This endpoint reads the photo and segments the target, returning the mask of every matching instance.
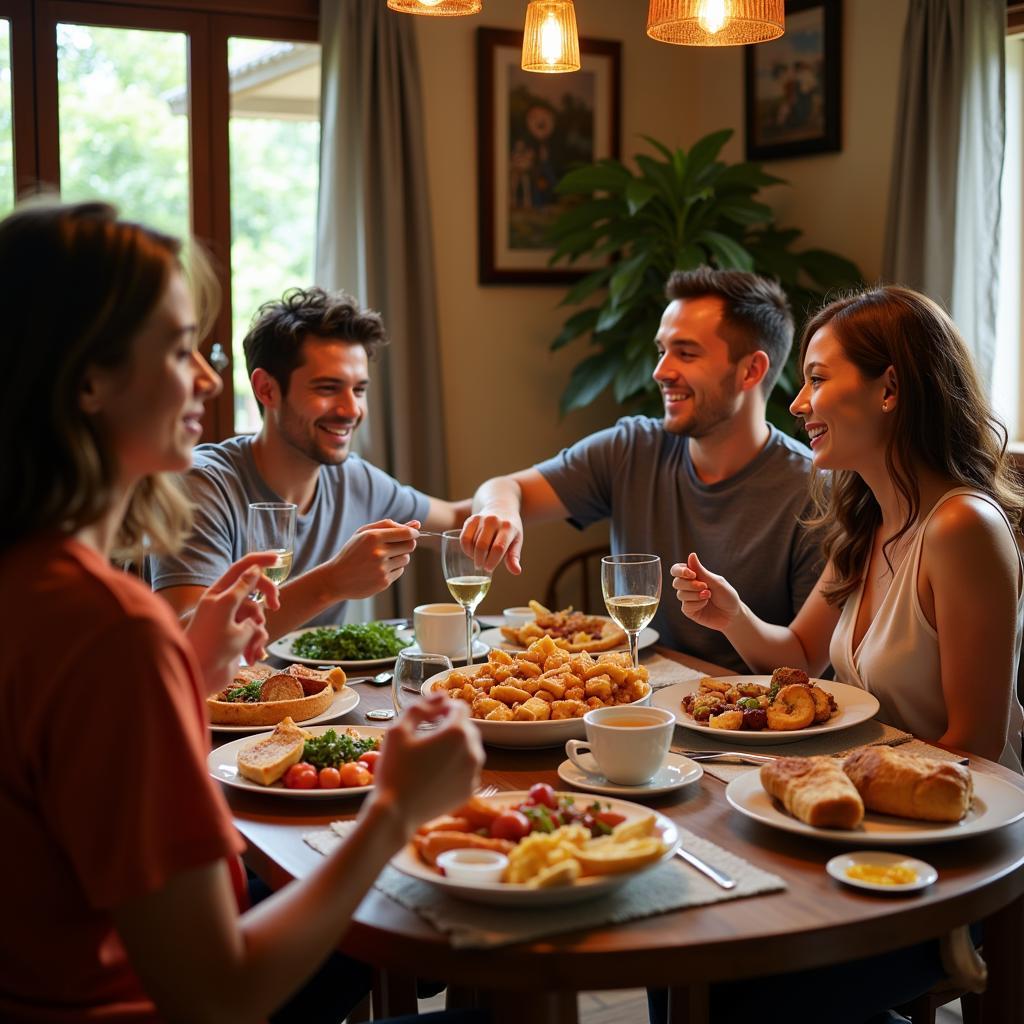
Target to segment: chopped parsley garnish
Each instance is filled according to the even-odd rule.
[[[398,636],[395,626],[378,622],[371,622],[322,627],[310,631],[297,638],[292,645],[293,652],[300,657],[316,660],[351,661],[381,659],[395,656],[411,642],[407,639]]]
[[[340,735],[333,729],[329,729],[321,736],[306,740],[302,760],[313,765],[318,769],[329,767],[337,768],[341,764],[358,760],[361,755],[369,751],[379,749],[379,738],[361,738],[352,736],[346,733]]]
[[[231,688],[226,691],[226,701],[240,703],[238,702],[253,703],[260,702],[261,698],[260,696],[263,680],[256,680]]]

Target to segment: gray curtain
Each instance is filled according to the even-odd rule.
[[[1004,0],[911,0],[905,30],[883,272],[885,279],[919,289],[944,304],[965,335],[986,386],[991,380],[998,299],[1000,192],[1005,132],[1004,86],[1006,6]]]
[[[437,313],[419,64],[412,17],[389,11],[380,0],[328,0],[319,8],[322,55],[321,107],[322,125],[317,247],[317,280],[324,287],[346,289],[364,304],[381,312],[391,340],[381,359],[371,367],[370,413],[359,433],[360,453],[399,480],[435,496],[447,497]],[[441,577],[435,552],[418,553],[398,587],[375,599],[372,614],[407,614],[420,599],[437,598]],[[370,607],[351,608],[349,619],[370,617]]]

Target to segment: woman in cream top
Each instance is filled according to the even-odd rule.
[[[813,480],[826,566],[817,586],[789,626],[766,623],[751,613],[731,585],[704,565],[696,553],[671,569],[683,612],[694,621],[723,632],[752,669],[764,672],[785,664],[819,675],[831,660],[840,681],[866,688],[880,700],[880,718],[921,738],[966,750],[1020,771],[1023,712],[1015,690],[1024,616],[1024,569],[1020,549],[1024,488],[1004,453],[1005,431],[992,415],[965,344],[953,322],[932,300],[911,290],[892,286],[872,289],[829,304],[808,322],[800,350],[805,383],[790,409],[804,421],[816,469],[832,471]]]

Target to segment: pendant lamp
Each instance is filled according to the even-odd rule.
[[[431,16],[457,16],[472,15],[480,12],[482,7],[481,0],[387,0],[387,7],[398,12]]]
[[[527,71],[545,73],[561,73],[580,70],[580,54],[575,11],[572,0],[532,0],[528,5],[524,32],[521,67]]]
[[[673,44],[697,46],[719,46],[740,45],[764,42],[777,38],[784,33],[784,0],[650,0],[646,33],[654,40]]]

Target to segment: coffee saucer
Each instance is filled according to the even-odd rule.
[[[663,766],[648,783],[635,786],[620,785],[609,781],[602,776],[586,774],[568,758],[558,766],[557,772],[562,781],[576,788],[607,795],[640,796],[654,795],[671,791],[697,782],[704,773],[701,765],[681,755],[669,753]],[[580,757],[586,763],[593,763],[596,771],[596,764],[591,755],[585,754]]]

